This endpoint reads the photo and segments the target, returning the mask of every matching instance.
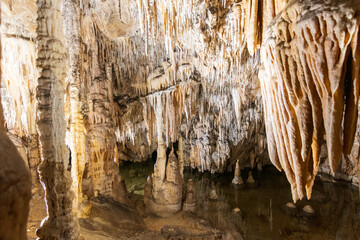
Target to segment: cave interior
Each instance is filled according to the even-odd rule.
[[[360,200],[359,196],[360,156],[360,123],[358,114],[360,90],[360,0],[189,0],[0,0],[0,101],[0,240],[24,240],[189,239],[221,239],[360,240]]]

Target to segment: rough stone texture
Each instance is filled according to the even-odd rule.
[[[155,108],[157,123],[157,134],[158,141],[157,158],[153,174],[149,178],[144,193],[144,202],[149,212],[162,217],[168,216],[181,210],[182,202],[182,192],[183,180],[182,175],[180,172],[179,162],[174,153],[174,147],[167,159],[166,148],[162,133],[163,129],[162,120],[163,114],[162,95],[157,95],[156,98]]]
[[[1,101],[4,107],[4,112],[6,127],[8,132],[30,169],[33,181],[33,188],[39,190],[41,189],[37,168],[40,162],[38,136],[35,123],[36,123],[35,98],[37,82],[36,80],[39,75],[36,65],[36,46],[34,41],[36,34],[36,5],[34,0],[27,1],[1,1],[1,15],[2,21],[1,28],[2,56],[1,60],[2,68],[1,97]]]
[[[342,154],[347,155],[351,153],[356,130],[359,90],[359,70],[360,50],[358,46],[359,32],[359,19],[355,12],[359,10],[359,3],[355,1],[344,1],[340,4],[336,1],[320,1],[293,1],[277,16],[268,29],[264,46],[261,54],[265,69],[261,82],[265,109],[266,128],[268,139],[270,158],[274,165],[279,169],[284,169],[292,188],[293,200],[302,199],[306,193],[310,199],[312,186],[319,167],[320,154],[324,133],[327,145],[327,149],[331,172],[336,173]]]
[[[232,169],[237,159],[241,159],[242,166],[248,163],[247,152],[256,144],[257,160],[267,162],[265,133],[259,86],[256,79],[259,54],[252,57],[247,53],[246,44],[243,40],[245,14],[243,4],[230,1],[226,2],[215,1],[171,2],[161,1],[157,3],[139,1],[137,6],[120,1],[121,9],[129,9],[127,16],[114,14],[114,21],[119,17],[126,22],[137,14],[140,24],[140,31],[136,32],[133,28],[125,34],[134,34],[127,41],[121,40],[121,49],[125,56],[130,52],[127,60],[118,61],[120,75],[116,82],[114,90],[119,97],[115,100],[115,112],[116,120],[118,148],[118,156],[120,160],[141,161],[146,160],[156,149],[156,124],[153,102],[155,92],[163,94],[164,114],[163,122],[166,145],[177,142],[181,135],[184,166],[198,167],[201,171],[224,172]],[[101,3],[102,11],[114,11],[107,8],[109,3]],[[113,40],[113,35],[105,34]],[[131,62],[129,67],[127,61]],[[190,14],[192,10],[195,14]],[[143,116],[139,115],[143,111]]]
[[[82,191],[82,179],[86,161],[86,141],[84,119],[84,115],[82,112],[83,103],[81,97],[81,79],[80,75],[81,71],[81,54],[80,23],[80,1],[74,0],[66,0],[64,2],[66,29],[67,44],[72,47],[68,47],[70,69],[68,75],[68,92],[70,100],[69,119],[71,122],[69,132],[70,143],[68,143],[71,151],[71,165],[72,189],[74,192],[74,209],[76,210],[83,200]],[[84,215],[82,212],[77,214]]]
[[[157,148],[156,120],[152,109],[153,95],[157,92],[164,94],[164,133],[167,146],[182,139],[180,165],[196,167],[203,171],[208,170],[215,172],[231,171],[237,159],[241,160],[242,167],[248,165],[248,157],[246,153],[256,144],[257,160],[267,162],[264,125],[259,86],[256,82],[256,78],[259,55],[249,56],[243,36],[245,14],[243,4],[230,1],[225,3],[215,1],[207,2],[185,2],[183,6],[178,2],[169,3],[163,2],[155,3],[151,2],[113,1],[70,1],[65,1],[67,6],[63,25],[66,29],[66,38],[68,46],[69,66],[65,108],[68,132],[66,142],[71,151],[71,167],[76,204],[81,204],[82,173],[87,171],[87,177],[92,179],[90,189],[98,193],[111,196],[114,176],[117,172],[112,162],[120,160],[143,161],[150,157]],[[28,1],[31,10],[26,10],[16,4],[6,2],[10,9],[20,8],[14,15],[23,32],[29,32],[25,39],[34,45],[27,48],[35,52],[35,44],[30,40],[36,36],[35,1]],[[24,111],[21,104],[11,104],[19,107],[6,109],[8,122],[15,117],[21,123],[21,114],[11,114],[15,108],[17,113],[26,112],[35,115],[37,107]],[[28,156],[35,177],[37,164],[36,160],[36,132],[18,136],[31,136],[31,161]],[[16,17],[19,13],[28,14],[27,19],[31,19],[33,26]],[[32,93],[32,88],[25,88],[20,96],[24,99]],[[182,18],[171,24],[170,19],[174,17],[174,10],[178,11]],[[9,93],[8,102],[17,100],[13,96]],[[30,81],[30,86],[36,86],[37,81]],[[40,75],[35,67],[32,75]],[[200,14],[191,15],[189,9]],[[26,77],[18,76],[25,82]],[[35,53],[29,57],[36,59]],[[35,116],[32,123],[35,127]],[[25,147],[30,144],[25,141]]]
[[[70,174],[67,170],[69,157],[68,150],[65,144],[66,124],[64,110],[64,103],[67,57],[65,42],[65,32],[63,26],[63,1],[45,0],[37,0],[37,12],[38,16],[37,25],[37,57],[36,62],[39,69],[40,75],[38,79],[37,94],[37,128],[39,136],[40,146],[41,162],[39,166],[40,178],[45,190],[45,195],[47,206],[47,216],[36,233],[40,239],[77,239],[79,234],[77,222],[74,218],[72,210],[72,204],[73,194],[70,189],[71,185],[71,181]]]

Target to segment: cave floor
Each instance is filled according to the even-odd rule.
[[[180,212],[168,218],[161,218],[153,216],[140,216],[138,209],[144,213],[144,207],[140,206],[136,208],[117,203],[112,200],[102,197],[97,197],[91,201],[92,205],[92,210],[90,218],[83,218],[79,219],[81,235],[85,240],[128,239],[136,239],[140,240],[151,239],[213,239],[221,239],[221,233],[217,230],[207,224],[201,223],[202,220],[192,214],[184,212]],[[32,240],[36,239],[35,231],[39,226],[46,213],[44,202],[43,198],[34,198],[31,202],[31,209],[28,224],[28,238]],[[132,195],[134,202],[139,202],[140,197]]]
[[[185,183],[184,192],[186,191],[186,183],[189,178],[194,179],[197,202],[197,208],[194,213],[180,212],[169,218],[160,218],[147,214],[142,200],[143,188],[148,174],[142,165],[133,165],[123,166],[122,175],[131,193],[130,198],[134,205],[130,207],[102,197],[92,199],[92,213],[90,218],[79,220],[82,236],[86,239],[92,240],[113,239],[248,239],[252,240],[263,239],[285,239],[294,240],[309,239],[313,240],[334,239],[355,240],[360,239],[360,205],[358,189],[348,183],[316,180],[311,200],[302,200],[297,202],[294,209],[285,206],[291,201],[290,187],[284,175],[272,167],[265,168],[261,173],[254,172],[255,186],[248,184],[240,188],[236,188],[231,184],[232,174],[221,174],[200,173],[188,170],[184,174]],[[35,232],[41,221],[45,216],[44,200],[38,196],[32,198],[28,228],[28,239],[36,239]],[[214,200],[209,199],[209,193],[211,189],[211,182],[215,183],[218,199]],[[304,205],[309,205],[315,210],[315,214],[307,214],[303,209]],[[247,171],[242,171],[243,179],[247,178]]]

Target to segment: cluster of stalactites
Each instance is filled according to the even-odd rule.
[[[291,185],[294,201],[304,198],[305,192],[310,199],[314,178],[318,171],[320,150],[325,135],[330,165],[332,172],[336,171],[342,154],[349,154],[353,144],[357,120],[357,112],[359,92],[359,63],[360,59],[359,36],[359,17],[355,14],[360,8],[360,1],[329,1],[319,0],[313,1],[307,0],[300,2],[292,2],[286,8],[272,23],[268,29],[265,42],[262,48],[262,60],[265,70],[261,76],[261,85],[265,109],[266,128],[270,158],[273,163],[279,170],[283,169]]]
[[[247,43],[247,47],[250,55],[254,55],[255,51],[260,48],[261,43],[264,37],[263,32],[267,27],[270,23],[273,18],[285,7],[289,0],[275,0],[271,1],[265,0],[244,0],[246,12],[245,15],[246,16],[245,25],[245,32]]]
[[[216,1],[208,2],[186,1],[172,1],[168,0],[156,1],[148,1],[138,0],[137,2],[141,29],[144,35],[146,52],[150,54],[154,45],[150,41],[159,42],[163,42],[171,63],[175,80],[178,73],[178,68],[185,63],[194,61],[192,57],[199,54],[199,59],[208,70],[204,76],[205,79],[222,84],[227,81],[241,81],[238,76],[241,71],[244,50],[246,46],[245,35],[245,9],[243,3],[235,3],[232,1]]]
[[[164,128],[163,133],[165,133],[165,138],[166,146],[169,146],[169,142],[175,142],[178,137],[178,125],[182,123],[183,119],[183,113],[186,117],[186,120],[189,121],[191,116],[195,113],[196,109],[196,99],[194,98],[196,94],[192,94],[196,85],[190,82],[185,82],[177,85],[172,89],[152,94],[143,99],[143,114],[145,122],[147,127],[148,133],[148,141],[151,145],[152,140],[157,132],[157,123],[156,112],[158,111],[157,106],[162,106],[162,113],[163,117],[159,119],[164,122],[161,124]],[[161,101],[161,104],[155,104],[159,101]]]

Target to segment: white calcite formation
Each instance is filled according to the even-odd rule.
[[[310,199],[314,178],[318,171],[321,146],[325,135],[331,172],[336,173],[342,154],[348,155],[352,148],[356,129],[359,91],[359,70],[360,50],[358,46],[359,34],[359,17],[355,14],[359,9],[359,1],[344,1],[340,4],[336,1],[320,1],[293,1],[277,16],[268,29],[261,56],[265,69],[261,78],[262,91],[265,108],[266,127],[270,158],[274,165],[279,169],[283,169],[291,185],[294,201],[304,198],[305,193]]]
[[[70,100],[69,113],[71,115],[71,119],[69,133],[69,143],[68,143],[71,153],[71,166],[72,188],[74,192],[74,210],[76,211],[79,205],[81,205],[83,201],[82,188],[82,179],[85,168],[86,160],[86,137],[84,120],[84,116],[81,112],[83,105],[80,92],[81,80],[80,76],[81,72],[81,67],[79,63],[81,60],[81,55],[80,22],[80,1],[65,0],[64,3],[66,27],[66,32],[67,42],[70,47],[68,52],[69,56],[69,63],[70,67],[68,75],[68,92]],[[84,215],[79,209],[78,215]],[[89,209],[89,204],[85,204],[86,205]]]

